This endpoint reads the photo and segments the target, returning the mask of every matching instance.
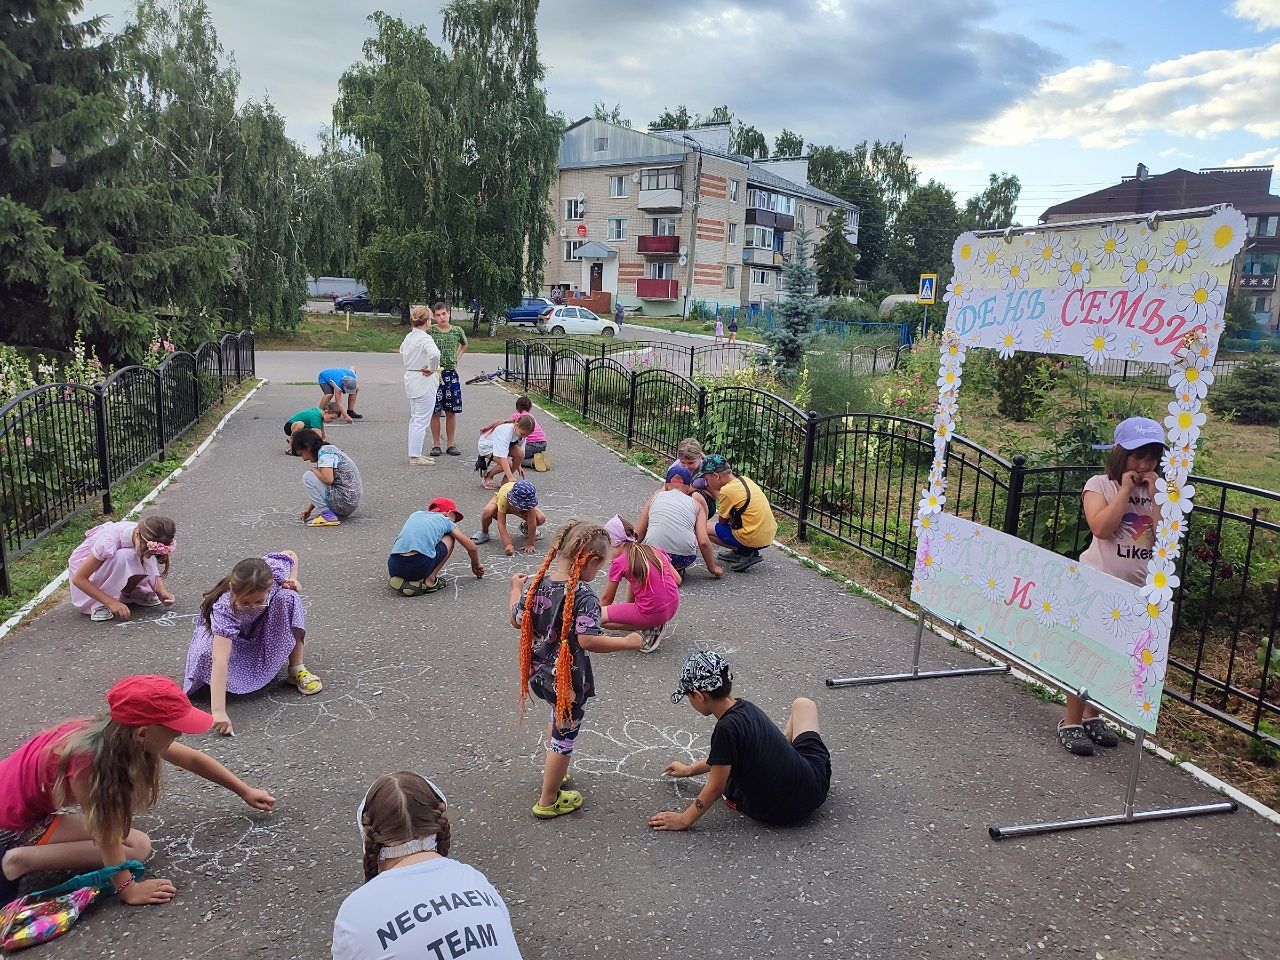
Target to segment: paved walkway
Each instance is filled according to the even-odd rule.
[[[271,379],[157,506],[179,522],[172,586],[179,607],[127,623],[91,624],[63,602],[0,645],[0,749],[8,750],[43,725],[100,708],[102,690],[128,671],[180,675],[200,594],[242,557],[286,546],[298,550],[309,621],[309,664],[328,684],[322,695],[304,699],[284,686],[233,701],[237,738],[196,738],[200,746],[280,798],[275,815],[252,814],[235,798],[179,771],[167,771],[165,796],[143,822],[158,844],[152,870],[175,879],[181,894],[171,905],[134,910],[109,902],[40,956],[54,958],[327,958],[332,916],[361,875],[353,809],[374,776],[404,767],[423,771],[449,792],[457,857],[483,869],[508,901],[525,958],[778,957],[880,958],[1033,956],[1274,958],[1280,923],[1280,842],[1275,828],[1252,813],[993,843],[986,826],[1117,810],[1129,748],[1085,761],[1068,758],[1051,739],[1056,710],[1002,679],[978,678],[846,691],[826,691],[822,677],[898,668],[909,658],[912,625],[772,551],[767,563],[718,584],[695,572],[687,588],[677,637],[655,654],[594,657],[599,696],[590,706],[574,769],[587,804],[574,816],[543,824],[529,815],[539,778],[541,710],[517,718],[515,639],[504,611],[509,575],[536,562],[483,547],[492,573],[477,583],[458,559],[456,589],[409,601],[385,588],[385,554],[406,515],[439,493],[457,497],[470,525],[486,499],[465,457],[411,470],[403,455],[405,408],[396,356],[260,353],[260,371]],[[691,792],[660,777],[668,759],[693,759],[706,748],[711,723],[668,699],[681,661],[696,643],[719,648],[734,663],[737,690],[779,719],[797,694],[816,698],[836,771],[830,799],[807,827],[765,829],[721,807],[688,834],[654,834],[645,826],[652,811],[683,806]],[[332,438],[360,464],[368,496],[363,510],[339,529],[301,529],[301,463],[283,455],[282,419],[315,400],[314,372],[339,360],[361,372],[363,423],[332,428]],[[555,470],[534,477],[551,522],[637,510],[654,483],[584,437],[544,417]],[[1141,797],[1145,805],[1205,801],[1210,793],[1189,777],[1155,760],[1146,762]],[[462,446],[469,451],[476,427],[511,410],[511,396],[497,386],[468,388]],[[968,663],[967,656],[930,639],[925,652],[933,663]],[[464,360],[467,374],[494,362],[481,356]]]

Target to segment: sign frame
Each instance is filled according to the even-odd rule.
[[[926,273],[919,276],[917,298],[917,305],[936,305],[937,299],[938,273]],[[925,296],[926,286],[930,294]]]

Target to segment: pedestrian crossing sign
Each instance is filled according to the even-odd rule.
[[[919,278],[919,286],[917,299],[917,303],[923,305],[933,305],[936,301],[936,296],[937,274],[922,274]]]

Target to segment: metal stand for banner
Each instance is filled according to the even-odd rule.
[[[1143,811],[1135,811],[1135,800],[1145,732],[1112,718],[1134,736],[1123,812],[1077,819],[988,828],[988,832],[993,840],[1103,826],[1192,817],[1233,812],[1239,808],[1237,802],[1230,799],[1203,804]],[[910,672],[858,677],[826,679],[826,685],[833,689],[892,682],[984,674],[1008,674],[1012,668],[1008,663],[980,667],[930,670],[920,670],[921,645],[926,622],[926,614],[922,609],[919,614]],[[999,648],[991,646],[959,624],[954,624],[935,618],[968,641],[999,656],[1003,655]],[[1030,665],[1020,664],[1020,668],[1052,686],[1059,686],[1050,676]],[[1086,691],[1082,690],[1077,694],[1099,710],[1105,709],[1089,699]]]

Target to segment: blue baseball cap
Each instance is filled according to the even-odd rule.
[[[672,465],[668,470],[666,474],[666,482],[670,482],[674,479],[679,478],[684,484],[688,485],[693,482],[693,476],[691,471],[686,467],[678,463]]]
[[[1154,420],[1143,417],[1131,417],[1122,421],[1116,426],[1114,434],[1114,444],[1131,451],[1153,444],[1165,445],[1165,435],[1162,426]]]

